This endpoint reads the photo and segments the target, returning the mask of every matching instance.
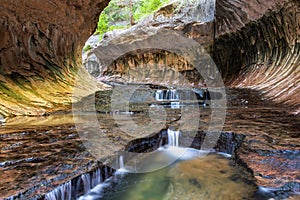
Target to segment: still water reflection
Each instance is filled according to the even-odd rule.
[[[159,162],[167,157],[174,156],[174,152],[185,152],[178,161],[169,166],[159,170],[148,173],[125,173],[121,171],[114,177],[92,189],[90,193],[80,198],[80,200],[100,199],[115,200],[163,200],[186,199],[190,200],[209,199],[249,199],[253,196],[257,189],[250,175],[246,172],[236,166],[231,159],[219,154],[213,153],[209,154],[205,157],[199,157],[199,151],[192,149],[176,149],[179,147],[174,147],[165,149],[161,148],[155,155],[143,162],[144,167],[154,162]]]

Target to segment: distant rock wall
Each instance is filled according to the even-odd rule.
[[[39,1],[33,0],[2,0],[0,14],[0,113],[4,115],[38,115],[57,110],[61,110],[70,108],[72,89],[74,82],[74,76],[81,65],[81,53],[84,43],[93,32],[95,30],[100,13],[107,5],[110,0],[43,0]]]
[[[230,87],[238,87],[242,88],[246,87],[256,89],[264,93],[266,97],[279,103],[283,103],[293,107],[297,114],[300,109],[300,98],[298,98],[300,91],[300,16],[300,2],[296,0],[267,0],[263,1],[247,0],[217,0],[216,5],[216,13],[214,22],[201,23],[189,22],[184,23],[180,20],[168,20],[174,8],[170,5],[163,8],[155,14],[153,20],[147,23],[147,29],[152,26],[154,31],[158,28],[164,29],[179,30],[183,32],[186,36],[193,39],[205,47],[212,57],[222,74],[223,79],[226,85]],[[116,75],[120,77],[136,65],[150,66],[154,61],[161,65],[164,63],[179,71],[190,80],[191,83],[200,85],[205,81],[196,72],[191,65],[179,56],[161,51],[160,53],[156,51],[152,56],[147,53],[130,53],[123,56],[114,62],[105,70],[101,69],[104,73],[101,75]],[[138,27],[121,34],[114,34],[107,40],[114,45],[119,44],[131,44],[141,39],[132,36],[140,33],[143,29]],[[148,33],[142,33],[143,37],[150,37]],[[170,79],[170,73],[166,73],[166,80]],[[107,47],[107,42],[104,42],[102,47]],[[144,77],[146,74],[139,74],[138,77]],[[144,70],[145,73],[149,73],[149,70]],[[167,12],[167,18],[161,18],[161,16],[165,17]],[[178,16],[173,13],[173,18]],[[172,41],[175,45],[177,41]]]

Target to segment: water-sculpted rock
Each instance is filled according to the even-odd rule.
[[[295,127],[299,127],[299,118],[284,112],[299,113],[300,100],[298,97],[300,90],[299,82],[300,78],[299,57],[300,42],[299,15],[299,1],[255,1],[227,1],[219,0],[216,4],[216,16],[214,22],[199,23],[192,20],[188,21],[179,20],[178,13],[174,12],[175,8],[169,5],[161,9],[151,18],[125,31],[108,33],[100,45],[94,52],[97,56],[101,57],[101,52],[107,49],[111,52],[126,51],[121,47],[127,47],[135,43],[141,45],[140,39],[152,42],[151,37],[165,29],[169,29],[175,32],[180,31],[188,37],[193,39],[206,48],[210,53],[221,72],[225,83],[228,87],[247,88],[254,89],[264,94],[261,98],[272,100],[280,104],[275,104],[270,101],[260,102],[257,109],[240,111],[235,118],[235,110],[230,110],[227,125],[229,131],[243,132],[247,134],[246,142],[237,153],[237,157],[253,171],[259,185],[267,187],[277,188],[285,186],[292,191],[299,192],[298,186],[290,183],[299,181],[295,173],[299,168],[297,156],[299,156],[299,147],[295,133]],[[147,75],[157,70],[160,66],[165,65],[180,72],[193,84],[200,84],[205,81],[195,71],[194,66],[178,54],[158,49],[151,51],[131,51],[119,57],[111,63],[103,61],[100,71],[101,79],[104,75],[112,79],[142,82],[149,82]],[[167,72],[159,74],[160,80],[150,79],[152,83],[160,83],[175,84],[179,77]],[[270,122],[275,127],[272,131],[266,127],[266,120]],[[285,126],[277,121],[283,117],[282,121],[287,121]],[[164,39],[175,44],[181,41],[170,40]],[[240,99],[244,105],[249,103],[244,99]],[[238,125],[244,120],[249,124]],[[289,162],[289,168],[281,167]],[[249,113],[244,119],[242,112]],[[257,125],[265,127],[257,130]],[[294,123],[290,123],[288,119],[293,119]],[[171,20],[172,16],[177,20]],[[276,111],[277,105],[280,111]],[[259,124],[262,120],[264,125]],[[129,70],[133,74],[128,74]]]
[[[63,109],[70,101],[70,94],[74,75],[79,67],[81,51],[84,41],[93,30],[100,12],[106,4],[99,1],[68,1],[64,3],[58,0],[52,1],[14,1],[2,0],[1,7],[0,33],[2,40],[0,47],[0,89],[1,93],[0,112],[5,115],[12,114],[43,114],[46,110]],[[216,15],[215,22],[209,22],[201,24],[190,21],[163,21],[172,16],[173,6],[166,7],[156,14],[153,21],[149,22],[155,31],[162,27],[183,32],[187,36],[202,44],[210,52],[221,71],[227,86],[248,87],[261,90],[270,98],[282,103],[290,105],[299,110],[299,83],[299,1],[295,0],[265,1],[244,0],[234,1],[218,0],[216,6]],[[284,113],[285,107],[275,112],[273,108],[248,111],[246,106],[242,111],[233,110],[229,116],[226,125],[227,131],[247,133],[246,141],[236,153],[241,162],[245,163],[254,173],[260,184],[268,187],[280,187],[291,182],[299,180],[298,171],[299,146],[298,142],[299,118],[286,114],[281,115],[286,119],[282,122],[278,113]],[[124,70],[125,59],[132,67],[135,61],[146,61],[150,63],[157,58],[156,62],[165,61],[177,68],[187,77],[196,82],[202,81],[189,63],[172,53],[162,51],[131,53],[113,62],[114,68],[109,68],[108,72],[119,73],[116,69]],[[15,142],[11,146],[3,147],[4,151],[28,144]],[[135,33],[133,29],[132,35],[124,34],[128,40],[123,37],[121,42],[131,42]],[[60,130],[54,135],[67,134],[65,142],[69,142],[68,133]],[[30,158],[20,162],[41,162]],[[78,151],[78,144],[71,150]],[[266,129],[270,121],[273,126]],[[289,163],[290,168],[286,167],[285,161]],[[44,132],[48,139],[50,133]],[[112,36],[108,34],[106,42]],[[144,31],[144,35],[152,32]],[[59,144],[63,149],[66,145]],[[4,163],[6,168],[10,163]],[[38,147],[45,148],[40,145],[34,145]],[[9,137],[16,136],[10,133]],[[21,136],[27,133],[21,132]],[[271,158],[261,162],[265,158]],[[288,122],[291,118],[293,123]],[[16,177],[14,172],[11,176]]]
[[[81,65],[81,53],[83,45],[89,36],[94,30],[100,13],[108,3],[108,0],[91,1],[71,0],[66,1],[58,0],[35,1],[31,0],[24,1],[20,0],[13,1],[7,0],[1,1],[0,20],[0,36],[1,40],[0,49],[0,113],[7,115],[16,114],[39,115],[49,111],[60,109],[68,109],[71,101],[72,86],[74,81],[74,76]],[[83,73],[81,77],[87,77]]]
[[[266,94],[267,97],[278,102],[293,106],[298,113],[300,106],[298,95],[300,91],[300,86],[298,83],[300,78],[299,57],[300,37],[299,18],[300,10],[299,1],[259,1],[261,2],[241,0],[242,1],[218,1],[216,17],[216,39],[212,50],[214,60],[221,69],[224,79],[228,85],[241,88],[247,87],[259,90]]]
[[[182,74],[192,83],[201,85],[205,81],[190,62],[184,57],[168,50],[162,45],[153,50],[151,37],[158,39],[162,30],[179,31],[188,37],[193,39],[206,48],[221,71],[225,83],[229,86],[242,88],[247,87],[261,90],[270,99],[293,106],[296,114],[299,110],[300,103],[297,95],[300,91],[300,87],[297,83],[300,77],[299,68],[299,1],[265,1],[261,2],[244,0],[236,1],[229,1],[217,0],[216,5],[216,14],[215,19],[212,23],[204,17],[200,18],[182,14],[188,13],[189,7],[178,12],[178,5],[172,4],[166,6],[150,17],[129,29],[124,31],[113,31],[106,34],[100,44],[93,52],[99,57],[103,59],[103,53],[116,56],[114,60],[105,61],[100,59],[102,63],[96,73],[104,80],[104,76],[119,80],[125,80],[141,82],[167,82],[171,79],[178,82],[179,76],[174,74],[170,68],[174,69]],[[179,41],[165,38],[157,44],[172,43],[174,47]],[[163,77],[158,80],[153,79],[149,81],[149,75]],[[125,52],[119,58],[115,55],[117,51]],[[167,66],[168,70],[164,69],[157,70],[163,66]],[[140,43],[141,39],[147,42]],[[146,49],[152,46],[152,50]],[[137,81],[136,77],[141,77]]]
[[[107,5],[107,1],[48,1],[41,3],[34,1],[12,1],[4,0],[2,4],[0,24],[1,24],[1,60],[0,81],[1,101],[0,112],[5,115],[14,114],[27,114],[35,115],[59,109],[67,109],[71,99],[71,87],[74,81],[74,75],[80,67],[81,49],[85,41],[95,28],[100,11]],[[151,22],[154,27],[162,26],[183,31],[188,36],[205,46],[209,46],[215,61],[221,70],[225,81],[230,85],[240,87],[250,87],[264,91],[270,98],[296,107],[295,111],[299,113],[299,100],[297,96],[299,89],[297,82],[299,78],[299,20],[299,1],[294,0],[268,1],[229,1],[217,0],[216,5],[216,17],[214,23],[210,22],[203,24],[195,23],[185,20],[166,21],[172,17],[172,12],[177,9],[171,6],[163,9],[153,17],[157,20]],[[189,64],[181,58],[178,67],[182,66],[183,72],[193,79],[199,82],[199,75],[191,71]],[[176,59],[175,55],[164,52],[158,55],[172,64],[172,60]],[[135,56],[125,56],[129,63],[135,60],[141,60]],[[143,60],[153,60],[153,56],[145,54]],[[113,65],[119,65],[120,61],[116,61]]]
[[[239,163],[247,167],[254,175],[257,180],[258,185],[268,188],[275,188],[276,196],[281,194],[285,195],[289,192],[294,193],[299,193],[299,177],[296,176],[299,169],[300,157],[299,134],[300,120],[299,116],[288,113],[291,108],[276,104],[267,100],[262,100],[262,96],[256,91],[242,89],[244,90],[231,90],[227,92],[229,99],[229,103],[227,111],[228,115],[223,130],[231,131],[235,133],[241,133],[246,136],[240,148],[236,152],[236,158]]]

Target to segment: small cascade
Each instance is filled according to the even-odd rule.
[[[113,172],[111,168],[105,167],[103,168],[97,168],[95,171],[83,174],[75,178],[60,186],[59,186],[45,195],[45,200],[70,200],[78,197],[84,194],[86,194],[90,192],[92,188],[93,188],[104,182],[107,178],[111,176]]]
[[[179,100],[179,96],[177,90],[173,89],[169,90],[167,90],[166,97],[167,100]]]
[[[81,177],[81,181],[83,182],[83,186],[84,192],[85,193],[89,192],[92,187],[91,186],[91,179],[90,174],[82,174]]]
[[[166,90],[157,90],[155,93],[155,99],[158,101],[164,101],[168,100],[171,101],[175,100],[173,101],[179,100],[179,95],[177,90],[173,89],[170,89]]]
[[[94,187],[104,181],[102,181],[101,169],[99,168],[95,171],[96,172],[92,174],[92,187]]]
[[[119,158],[119,163],[120,169],[123,169],[124,167],[124,157],[121,155]]]
[[[179,147],[179,138],[181,134],[181,132],[180,131],[176,131],[169,129],[167,130],[168,138],[168,145],[171,147]]]
[[[46,193],[45,200],[71,200],[72,198],[72,186],[71,181],[68,182],[56,188],[47,194]]]
[[[163,90],[157,90],[155,93],[155,99],[158,101],[162,101],[164,98],[163,94]]]
[[[167,101],[192,100],[200,100],[205,101],[210,100],[210,93],[207,89],[197,88],[193,88],[191,89],[177,89],[179,90],[174,89],[160,90],[156,90],[154,94],[156,100],[159,101]]]

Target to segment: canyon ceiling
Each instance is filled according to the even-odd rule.
[[[14,115],[39,115],[60,110],[69,110],[71,106],[73,86],[76,74],[82,66],[81,55],[84,43],[96,28],[98,19],[101,12],[109,3],[105,0],[49,0],[42,1],[30,0],[2,0],[0,14],[0,113],[5,116]],[[294,107],[295,113],[300,111],[300,101],[299,97],[300,89],[300,6],[299,0],[265,0],[261,1],[251,0],[216,0],[216,14],[214,22],[197,25],[188,24],[181,29],[186,35],[201,43],[201,38],[207,30],[213,29],[214,34],[210,36],[208,44],[211,55],[221,72],[226,85],[236,87],[247,87],[259,90],[272,100]],[[86,73],[81,75],[83,82],[89,77]],[[105,84],[99,84],[99,89],[105,88]]]

